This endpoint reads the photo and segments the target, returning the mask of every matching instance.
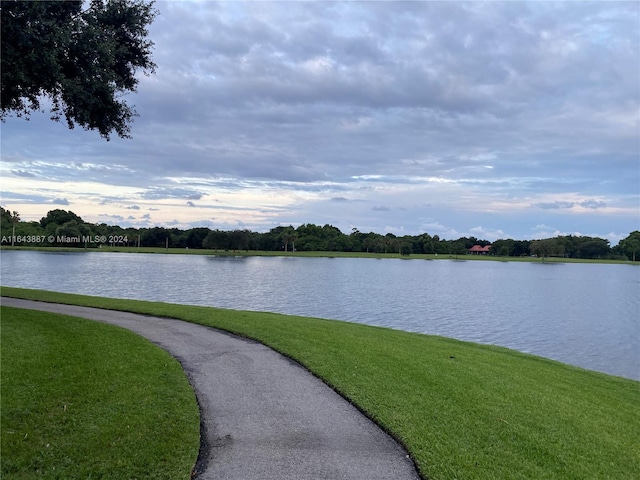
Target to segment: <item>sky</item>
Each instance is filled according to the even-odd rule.
[[[640,226],[640,2],[416,2],[332,2],[322,1],[266,2],[160,1],[155,4],[159,13],[149,30],[157,72],[151,76],[140,75],[138,91],[125,97],[139,114],[132,125],[132,139],[102,139],[98,133],[50,121],[48,113],[34,113],[30,121],[9,117],[1,127],[0,205],[19,212],[23,221],[38,220],[57,207],[75,212],[86,221],[124,226],[268,230],[281,225],[330,224],[341,230],[416,235],[426,232],[447,239],[471,236],[492,241],[500,238],[533,239],[572,234],[604,237],[614,245]]]

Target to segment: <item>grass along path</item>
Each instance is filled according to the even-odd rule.
[[[195,396],[178,362],[165,351],[127,330],[97,322],[49,313],[2,307],[0,320],[2,332],[1,347],[1,461],[0,476],[4,479],[140,479],[189,479],[199,451],[199,414]]]
[[[258,340],[300,362],[352,402],[405,445],[424,477],[433,479],[554,478],[562,479],[609,478],[640,478],[640,382],[589,371],[499,347],[485,346],[449,339],[343,322],[273,314],[74,295],[3,287],[2,295],[54,302],[107,308],[176,318],[217,327]]]

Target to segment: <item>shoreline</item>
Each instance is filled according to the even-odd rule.
[[[424,260],[481,261],[516,262],[557,264],[568,263],[584,263],[622,265],[635,265],[640,266],[640,261],[605,259],[588,259],[557,257],[518,257],[464,254],[457,255],[451,254],[419,254],[403,255],[396,253],[338,252],[322,251],[298,251],[292,252],[244,250],[235,251],[181,248],[142,247],[57,247],[8,246],[2,244],[0,251],[36,251],[66,253],[93,252],[157,254],[192,255],[231,257],[250,257],[254,256],[312,258],[358,258],[381,259]]]

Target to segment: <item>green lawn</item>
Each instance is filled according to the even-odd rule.
[[[1,307],[1,461],[0,476],[4,479],[149,479],[189,479],[199,451],[199,413],[195,396],[178,362],[166,352],[127,330],[83,319],[48,313]]]
[[[497,347],[485,346],[443,338],[343,322],[273,314],[82,296],[2,287],[3,295],[123,310],[179,318],[220,328],[261,341],[306,366],[403,443],[411,454],[424,478],[437,479],[493,479],[514,478],[531,479],[640,478],[640,382],[590,371]]]

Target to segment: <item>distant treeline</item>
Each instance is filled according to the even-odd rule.
[[[584,236],[562,236],[539,240],[524,240],[502,239],[491,242],[473,237],[464,237],[454,240],[447,240],[427,234],[397,236],[391,233],[384,235],[372,232],[364,233],[354,228],[348,235],[331,225],[303,224],[296,228],[292,226],[278,226],[265,233],[242,230],[223,231],[202,227],[185,230],[161,227],[145,228],[124,228],[112,225],[85,223],[76,213],[59,209],[49,211],[39,222],[21,222],[18,212],[12,212],[0,207],[2,244],[7,245],[96,247],[101,244],[128,246],[185,248],[193,249],[285,251],[320,251],[416,254],[442,254],[457,255],[466,254],[471,247],[491,245],[489,255],[504,256],[528,256],[580,258],[593,259],[619,259],[640,260],[640,231],[634,231],[613,248],[606,239]]]

